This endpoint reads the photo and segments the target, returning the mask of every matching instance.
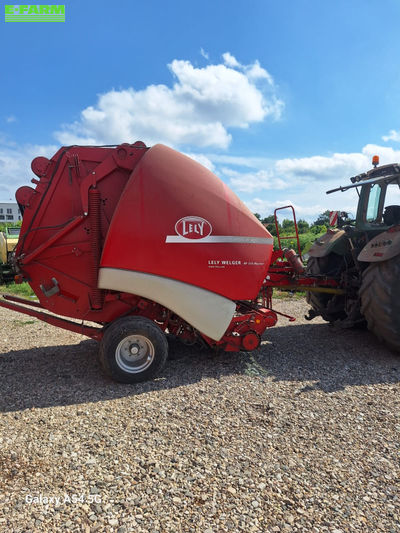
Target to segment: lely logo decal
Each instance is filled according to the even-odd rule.
[[[203,218],[196,216],[187,216],[182,218],[176,222],[175,227],[176,234],[186,239],[195,240],[202,239],[207,237],[211,234],[212,230],[212,226],[208,221]]]
[[[257,237],[242,235],[211,235],[213,230],[211,223],[202,217],[196,216],[186,216],[175,222],[175,235],[167,235],[164,243],[183,244],[190,245],[197,244],[201,245],[206,244],[256,244],[273,245],[273,238]]]

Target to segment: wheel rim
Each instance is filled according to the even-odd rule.
[[[123,371],[134,374],[145,371],[153,362],[155,354],[155,349],[153,343],[146,337],[139,335],[131,335],[124,338],[117,346],[115,356],[117,364]]]

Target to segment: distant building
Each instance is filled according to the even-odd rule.
[[[9,222],[17,222],[22,220],[22,216],[19,208],[17,203],[13,202],[4,202],[0,204],[0,223]]]

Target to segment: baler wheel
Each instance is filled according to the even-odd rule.
[[[368,328],[373,333],[382,341],[393,350],[400,352],[400,255],[383,262],[371,263],[363,273],[362,285],[360,290],[361,300],[361,311],[367,320]]]
[[[168,354],[168,344],[165,336],[161,329],[151,320],[143,317],[123,317],[115,321],[106,328],[100,347],[99,357],[102,368],[112,379],[124,383],[135,383],[151,379],[160,371],[165,364]]]

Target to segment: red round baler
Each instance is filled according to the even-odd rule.
[[[114,147],[75,146],[62,148],[49,160],[40,156],[32,161],[35,188],[23,186],[15,194],[23,214],[21,235],[15,254],[15,266],[19,279],[28,281],[39,301],[29,313],[55,325],[79,332],[101,341],[100,356],[103,367],[115,379],[125,382],[140,381],[154,376],[165,362],[168,353],[165,331],[189,343],[201,341],[210,346],[230,351],[250,350],[259,346],[261,333],[276,322],[275,312],[256,304],[256,299],[270,264],[273,245],[272,236],[231,190],[210,171],[190,158],[162,145],[147,148],[142,142]],[[21,311],[18,298],[9,297],[8,307]],[[38,306],[53,313],[37,311]],[[59,315],[82,321],[66,320]]]

